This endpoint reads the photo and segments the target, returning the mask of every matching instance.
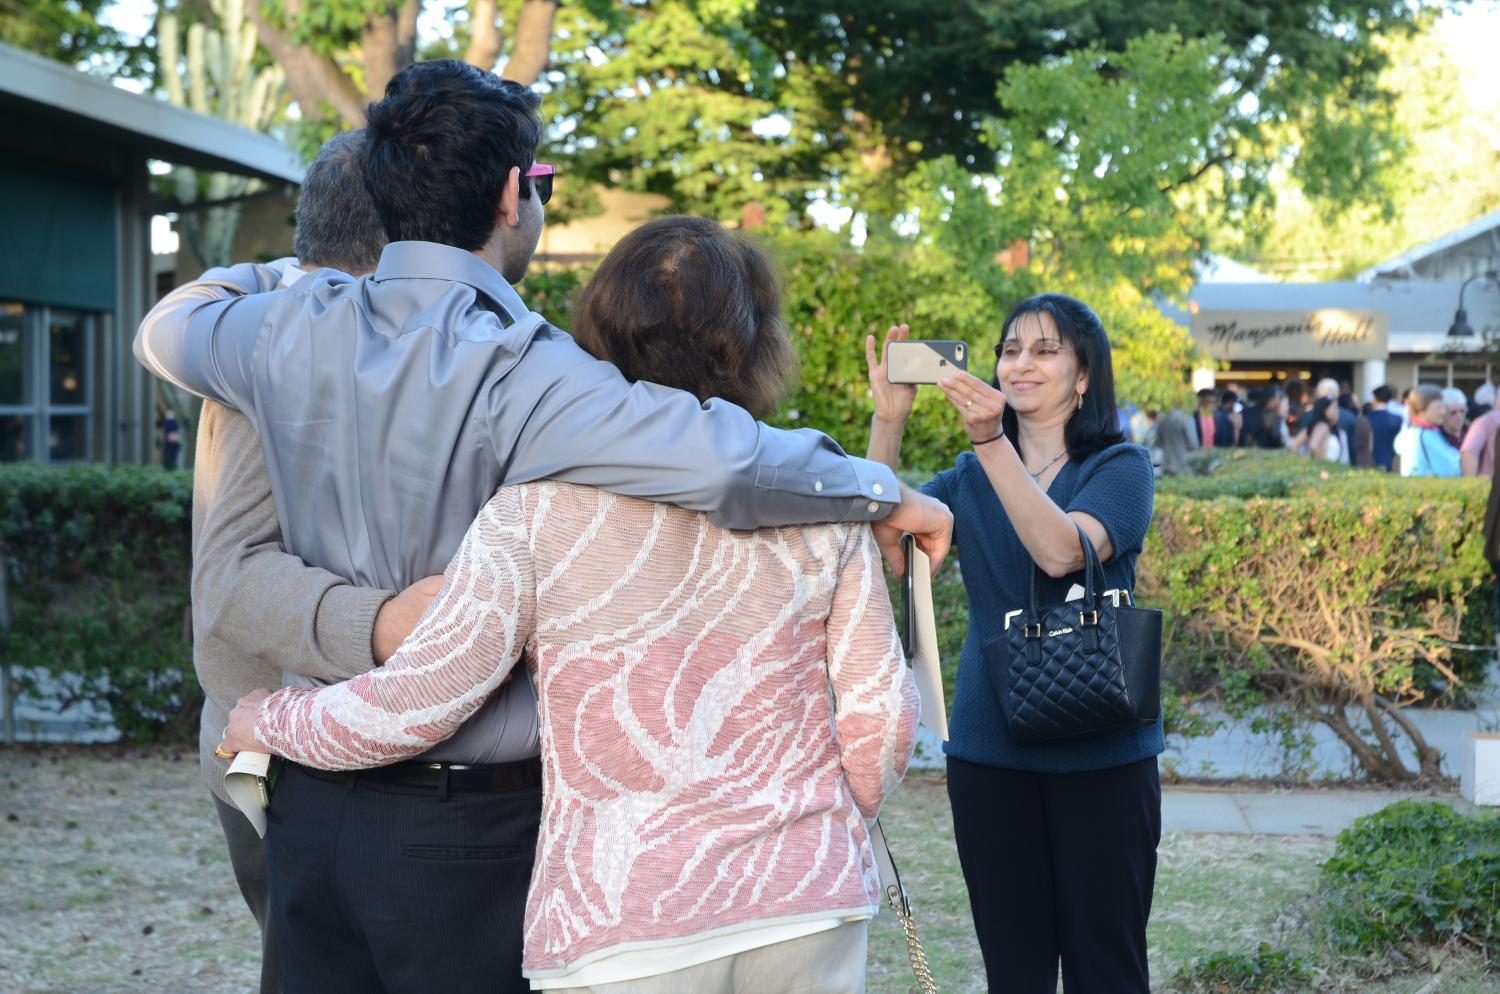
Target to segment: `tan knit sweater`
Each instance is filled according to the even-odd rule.
[[[200,733],[200,760],[205,782],[220,800],[229,801],[222,787],[227,765],[213,755],[232,708],[241,696],[257,688],[280,686],[284,669],[331,682],[346,679],[372,669],[371,632],[376,614],[391,592],[356,587],[334,574],[307,565],[281,549],[281,536],[264,458],[254,427],[241,414],[212,402],[205,402],[197,432],[192,519],[194,561],[191,586],[195,671],[206,696]]]

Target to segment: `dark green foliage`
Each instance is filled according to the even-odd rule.
[[[909,322],[916,337],[964,340],[971,346],[971,371],[987,379],[995,366],[990,350],[998,341],[1005,310],[978,283],[921,247],[867,246],[862,252],[850,248],[831,232],[811,231],[784,234],[770,243],[785,276],[784,305],[787,326],[801,363],[801,386],[783,405],[776,420],[787,427],[815,427],[832,435],[852,453],[864,454],[872,414],[865,353],[865,336],[873,334],[879,345],[891,324]],[[956,411],[935,387],[920,390],[916,407],[906,428],[902,450],[903,465],[929,474],[947,467],[969,446]]]
[[[1173,0],[1111,0],[1086,4],[1063,0],[997,3],[974,0],[946,5],[940,18],[921,0],[877,0],[853,5],[823,0],[786,0],[759,6],[749,30],[775,53],[787,53],[780,61],[789,73],[804,65],[826,69],[829,84],[820,92],[828,116],[851,104],[883,129],[900,165],[909,166],[911,158],[950,155],[983,168],[986,156],[982,119],[1004,113],[995,91],[1010,69],[1061,60],[1092,46],[1117,51],[1149,32],[1174,31],[1186,37],[1219,36],[1232,56],[1224,74],[1233,98],[1256,93],[1271,115],[1285,114],[1293,100],[1335,88],[1354,100],[1373,97],[1384,53],[1375,41],[1378,34],[1411,29],[1433,5],[1413,3],[1309,3],[1304,0],[1194,4]],[[1231,154],[1232,137],[1245,123],[1241,114],[1224,122],[1222,152]]]
[[[1398,946],[1471,946],[1492,957],[1500,950],[1500,819],[1490,814],[1464,815],[1441,803],[1407,800],[1362,818],[1338,836],[1334,855],[1322,866],[1323,906],[1318,916],[1333,947],[1353,953],[1380,953]]]
[[[151,48],[145,41],[134,45],[100,17],[115,0],[15,0],[0,4],[0,42],[31,51],[102,77],[138,77],[148,74]]]
[[[989,347],[996,343],[1005,309],[966,274],[946,265],[942,256],[921,247],[874,245],[856,251],[827,230],[777,233],[765,241],[783,276],[783,308],[787,329],[800,360],[800,382],[771,421],[787,428],[812,427],[830,434],[851,453],[864,455],[872,413],[863,340],[871,333],[880,341],[891,324],[908,321],[926,337],[959,339],[969,342],[976,357],[970,369],[987,379],[994,369]],[[950,465],[958,453],[969,447],[957,412],[935,388],[925,388],[906,430],[902,458],[925,478]],[[521,289],[530,306],[563,329],[569,328],[572,305],[589,271],[581,268],[555,268],[529,273]]]
[[[566,331],[571,328],[571,316],[578,292],[590,274],[590,270],[582,267],[555,267],[541,268],[534,265],[526,277],[521,289],[529,307]]]
[[[1213,475],[1165,481],[1157,498],[1156,519],[1141,562],[1141,596],[1168,608],[1167,677],[1186,693],[1212,696],[1233,714],[1264,708],[1325,724],[1345,742],[1366,773],[1394,781],[1411,777],[1392,740],[1370,735],[1367,727],[1378,715],[1395,738],[1408,737],[1421,755],[1419,775],[1437,775],[1439,758],[1400,717],[1402,707],[1463,702],[1465,693],[1483,679],[1485,655],[1456,647],[1492,640],[1491,573],[1480,552],[1486,491],[1485,481],[1403,479],[1369,471],[1348,471],[1291,455],[1248,453],[1207,456]]]
[[[5,552],[13,627],[0,644],[6,659],[17,667],[47,672],[65,689],[60,706],[87,701],[107,710],[124,738],[134,741],[181,740],[193,735],[202,698],[193,676],[188,631],[191,475],[148,467],[83,466],[58,468],[19,463],[0,466],[0,536]]]
[[[1300,957],[1262,942],[1253,953],[1221,952],[1196,958],[1174,976],[1170,984],[1172,990],[1210,994],[1229,994],[1233,992],[1276,992],[1307,981],[1310,977],[1309,965]]]

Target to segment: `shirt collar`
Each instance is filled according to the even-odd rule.
[[[392,279],[431,279],[462,283],[472,287],[501,307],[514,322],[530,311],[512,287],[497,271],[471,253],[453,246],[421,241],[390,242],[383,250],[377,269],[370,279],[376,283]]]

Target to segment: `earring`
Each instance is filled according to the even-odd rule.
[[[1083,398],[1083,394],[1079,394],[1077,397],[1077,405],[1076,410],[1081,410]]]

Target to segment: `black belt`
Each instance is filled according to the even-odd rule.
[[[366,770],[331,772],[294,764],[299,771],[315,778],[354,786],[363,783],[432,790],[444,794],[451,792],[499,792],[539,787],[543,781],[540,757],[503,763],[466,766],[446,763],[405,762]]]

